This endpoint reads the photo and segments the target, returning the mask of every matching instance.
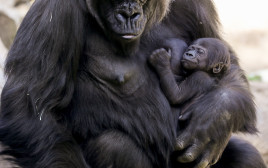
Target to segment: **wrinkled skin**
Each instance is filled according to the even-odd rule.
[[[158,24],[168,12],[169,0],[78,0],[74,1],[50,0],[36,0],[23,21],[8,56],[5,69],[7,80],[1,96],[0,141],[9,148],[4,153],[13,156],[17,164],[22,167],[41,168],[54,167],[61,168],[116,167],[129,168],[183,167],[180,162],[192,162],[192,167],[206,167],[216,161],[224,149],[232,132],[240,130],[245,131],[253,130],[255,121],[254,106],[239,67],[234,56],[233,67],[236,84],[241,84],[242,88],[241,92],[235,92],[228,90],[218,90],[192,108],[192,117],[187,128],[179,130],[177,135],[177,117],[172,110],[180,110],[171,108],[166,98],[160,88],[158,79],[152,68],[147,65],[147,60],[151,52],[160,46],[165,45],[173,51],[177,49],[175,45],[166,44],[162,41],[168,37],[183,38],[188,42],[203,36],[218,36],[215,14],[209,0],[199,1],[179,0],[173,2],[171,11],[162,23]],[[227,100],[224,95],[236,102],[242,92],[247,99],[241,100],[242,104],[235,103],[228,105],[221,105]],[[229,106],[237,107],[238,112],[226,118],[222,112],[228,110]],[[206,27],[195,27],[190,23],[199,23],[200,19]],[[240,155],[240,160],[246,163],[248,155]],[[174,25],[168,23],[172,15],[176,18]],[[201,13],[205,11],[210,11],[209,16]],[[223,95],[216,100],[214,96]],[[184,8],[188,4],[192,8]],[[188,20],[186,15],[193,17]],[[250,155],[257,161],[257,157]],[[190,29],[182,26],[190,26]],[[182,148],[186,153],[181,152]]]

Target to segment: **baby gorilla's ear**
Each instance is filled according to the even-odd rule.
[[[218,72],[219,74],[225,65],[223,62],[220,62],[214,66],[213,69],[213,73],[217,74]]]

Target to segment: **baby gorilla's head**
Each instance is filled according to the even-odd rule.
[[[214,38],[200,38],[193,42],[188,48],[184,54],[182,60],[181,60],[183,68],[186,70],[191,71],[203,71],[214,74],[218,74],[225,71],[229,68],[230,64],[230,54],[228,48],[224,42],[218,39]]]

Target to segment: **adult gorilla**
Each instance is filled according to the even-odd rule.
[[[193,1],[185,0],[178,0],[173,2],[171,12],[162,25],[155,25],[166,15],[170,1],[165,0],[36,0],[22,23],[7,59],[5,70],[8,79],[2,92],[1,103],[0,139],[8,148],[3,153],[14,157],[16,163],[22,167],[41,168],[125,167],[183,167],[176,162],[177,157],[180,162],[192,162],[199,167],[204,167],[215,162],[223,151],[232,132],[239,130],[253,132],[255,128],[255,113],[251,95],[248,91],[246,81],[237,63],[236,56],[232,57],[232,66],[233,72],[224,84],[222,89],[217,90],[209,95],[196,106],[192,107],[192,115],[186,128],[179,130],[179,135],[176,147],[178,151],[174,152],[176,140],[177,119],[167,100],[161,91],[157,77],[147,64],[147,58],[153,50],[162,45],[162,39],[173,37],[181,38],[188,42],[203,36],[218,37],[217,26],[214,9],[210,1],[206,0]],[[228,160],[229,152],[243,151],[243,145],[236,147],[237,141],[233,141],[228,147],[223,158],[237,167],[252,167],[248,161],[249,157],[255,159],[254,164],[262,164],[261,158],[252,147],[245,148],[248,152],[239,156],[235,163]],[[233,84],[237,85],[234,90],[230,90],[228,86]],[[227,163],[223,160],[219,162],[220,166]],[[237,109],[237,113],[228,113],[233,110]],[[149,30],[154,26],[153,32]],[[171,45],[171,49],[177,49]]]

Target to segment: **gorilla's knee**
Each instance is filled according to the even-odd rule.
[[[221,158],[217,164],[212,167],[215,168],[220,168],[224,167],[229,168],[266,168],[266,166],[260,154],[254,146],[243,140],[235,138],[231,138],[224,152],[223,153]]]

